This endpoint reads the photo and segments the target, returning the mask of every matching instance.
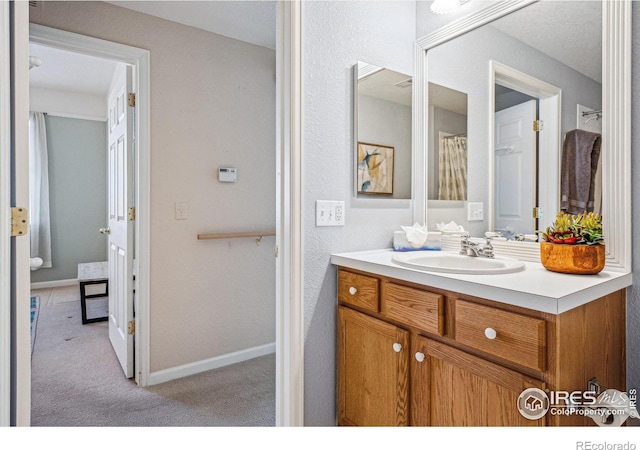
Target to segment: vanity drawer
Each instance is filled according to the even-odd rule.
[[[428,332],[443,336],[445,329],[444,296],[442,295],[389,282],[385,282],[382,286],[382,292],[381,311],[386,317],[400,322],[409,326],[415,327]]]
[[[338,301],[343,302],[375,312],[379,311],[379,287],[380,281],[376,278],[358,274],[342,270],[338,271]]]
[[[544,320],[494,308],[462,300],[457,300],[455,308],[455,340],[461,343],[485,352],[527,367],[541,371],[545,370],[546,348],[546,325]]]

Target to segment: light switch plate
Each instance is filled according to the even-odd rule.
[[[467,204],[468,212],[468,216],[467,221],[483,221],[483,202],[470,202]]]
[[[316,226],[319,227],[344,226],[344,201],[326,201],[318,200],[316,203]]]

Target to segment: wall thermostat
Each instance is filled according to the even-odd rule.
[[[221,167],[219,169],[218,178],[220,182],[236,182],[237,180],[237,168]]]

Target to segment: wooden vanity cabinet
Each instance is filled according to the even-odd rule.
[[[380,320],[342,306],[338,310],[339,367],[338,396],[338,421],[340,425],[383,426],[402,426],[408,424],[408,367],[409,333],[405,330]]]
[[[517,401],[520,394],[524,389],[535,387],[544,390],[546,384],[533,378],[449,346],[415,334],[412,338],[411,355],[411,425],[416,426],[538,426],[545,425],[545,417],[534,421],[526,419],[518,412]]]
[[[432,426],[500,426],[595,425],[591,420],[582,416],[547,415],[535,421],[524,418],[517,409],[518,396],[527,388],[573,391],[586,391],[588,380],[595,377],[602,386],[625,391],[625,298],[623,289],[558,315],[544,313],[339,267],[338,284],[338,365],[337,408],[339,425],[377,426],[395,425]]]

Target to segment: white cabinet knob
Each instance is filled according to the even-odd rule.
[[[417,352],[415,355],[415,359],[419,362],[423,362],[425,358],[425,357],[424,353],[420,352]]]
[[[350,287],[349,289],[349,293],[352,295],[354,295],[359,291],[354,287]]]
[[[490,328],[486,328],[484,333],[487,338],[492,340],[496,338],[497,334],[497,333],[494,329],[489,327]]]
[[[396,352],[400,352],[402,349],[402,345],[399,343],[394,343],[393,346],[393,350]]]

